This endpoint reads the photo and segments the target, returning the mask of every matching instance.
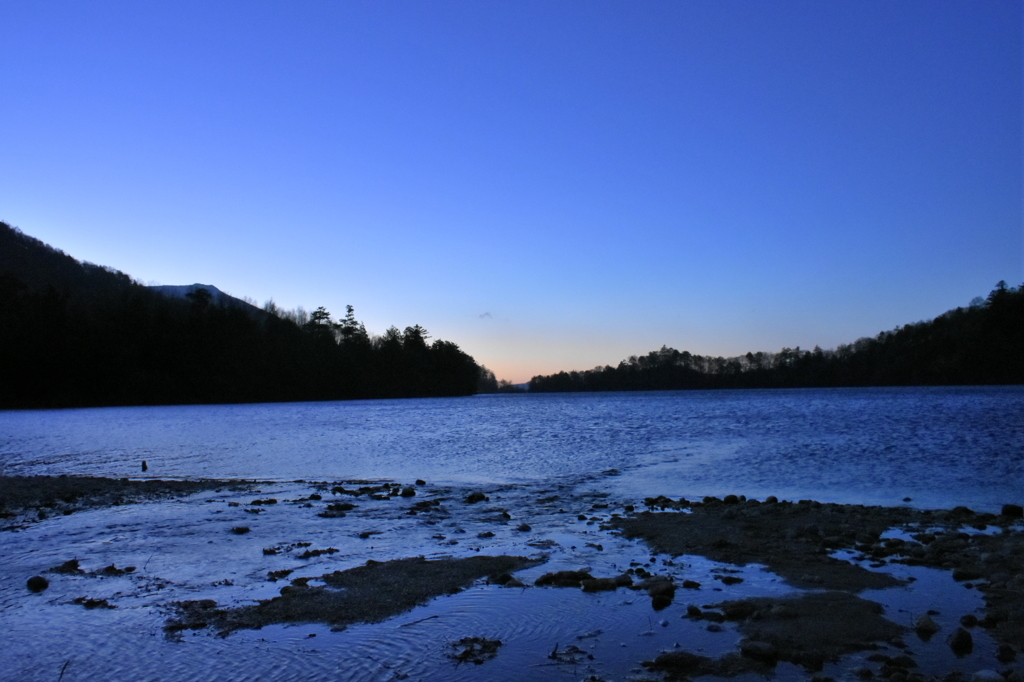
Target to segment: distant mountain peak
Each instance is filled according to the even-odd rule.
[[[176,298],[183,299],[201,289],[206,290],[211,296],[212,304],[231,307],[240,307],[250,311],[264,312],[259,308],[247,302],[232,296],[223,292],[213,285],[207,284],[196,283],[188,285],[154,285],[147,287],[169,298]]]

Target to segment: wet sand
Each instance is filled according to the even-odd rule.
[[[547,594],[569,590],[625,595],[624,605],[639,599],[649,603],[652,614],[675,613],[711,632],[735,632],[735,646],[717,655],[690,649],[685,643],[634,660],[645,671],[627,679],[689,679],[703,675],[773,674],[789,664],[809,676],[822,669],[855,677],[880,676],[895,682],[971,678],[963,669],[922,673],[914,644],[937,638],[960,657],[982,631],[997,645],[994,651],[974,652],[971,661],[1002,673],[1001,680],[1021,681],[1017,657],[1024,648],[1024,529],[1014,506],[1000,514],[977,514],[965,508],[940,511],[746,499],[731,496],[690,501],[662,497],[616,502],[567,490],[494,488],[468,490],[386,482],[295,483],[307,489],[302,497],[276,499],[265,496],[242,502],[220,497],[204,501],[233,515],[224,530],[243,539],[251,529],[237,520],[251,518],[253,527],[279,505],[306,513],[305,524],[340,524],[366,542],[387,531],[381,519],[403,520],[423,528],[455,529],[432,535],[438,545],[460,545],[473,555],[428,559],[417,554],[351,565],[343,570],[314,572],[315,565],[329,567],[339,549],[281,540],[262,549],[265,556],[308,568],[297,578],[289,568],[268,572],[266,580],[283,584],[276,596],[242,603],[204,599],[163,601],[165,635],[172,640],[184,631],[226,637],[276,624],[322,623],[336,629],[393,619],[422,605],[477,584],[502,585],[501,590]],[[0,477],[0,493],[9,532],[48,522],[46,517],[84,509],[213,491],[239,495],[259,484],[239,481],[136,481],[71,477]],[[983,614],[964,613],[961,627],[929,632],[928,620],[894,623],[870,596],[908,584],[895,567],[926,567],[950,573],[960,589],[977,591],[984,599]],[[143,568],[109,566],[84,572],[70,555],[38,576],[54,582],[106,575],[142,579]],[[796,588],[791,594],[727,599],[760,567]],[[588,551],[596,567],[566,571],[550,552],[576,538],[570,557]],[[534,552],[529,557],[486,553],[494,534],[510,537]],[[682,569],[693,556],[721,564],[702,578]],[[579,663],[580,651],[555,644],[549,664]],[[615,544],[637,558],[626,565],[597,559]],[[72,602],[87,608],[116,609],[120,592],[105,598]],[[486,656],[465,658],[486,667],[507,653],[498,639]],[[937,593],[934,610],[948,615],[954,601]],[[544,524],[574,532],[544,537]],[[858,651],[857,667],[837,668]]]

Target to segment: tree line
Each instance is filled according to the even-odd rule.
[[[951,310],[931,321],[909,324],[832,350],[784,348],[777,353],[760,352],[729,358],[696,355],[664,346],[643,356],[633,356],[613,366],[533,377],[529,383],[529,392],[614,391],[738,388],[765,388],[948,385],[1024,384],[1024,286],[1010,287],[1000,281],[986,299],[976,298],[969,307]]]
[[[0,409],[127,405],[297,401],[468,395],[477,392],[486,371],[452,341],[431,340],[428,331],[417,324],[401,330],[393,326],[380,335],[369,334],[350,305],[338,321],[322,306],[311,313],[283,310],[270,301],[261,309],[242,303],[215,303],[207,289],[197,289],[183,298],[172,298],[150,289],[120,271],[78,261],[0,221],[0,358]]]

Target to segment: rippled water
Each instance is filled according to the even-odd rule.
[[[0,460],[9,474],[58,473],[116,476],[139,476],[139,461],[146,459],[154,477],[235,477],[285,480],[344,478],[423,478],[438,482],[523,483],[582,476],[613,468],[624,472],[612,485],[620,493],[700,496],[730,493],[892,505],[909,496],[917,507],[947,507],[961,504],[992,512],[1024,491],[1024,387],[911,388],[515,395],[474,396],[469,398],[286,404],[151,407],[0,413]]]

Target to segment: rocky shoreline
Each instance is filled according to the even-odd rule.
[[[249,539],[250,526],[237,524],[243,516],[256,524],[278,507],[301,515],[302,524],[332,524],[360,543],[374,540],[386,519],[430,532],[438,546],[458,546],[471,555],[435,559],[397,554],[339,570],[315,573],[315,566],[330,567],[338,548],[310,548],[310,542],[279,543],[262,548],[265,562],[306,568],[298,578],[291,568],[268,571],[266,581],[288,581],[273,598],[235,605],[211,599],[167,601],[164,630],[169,639],[204,630],[224,636],[273,624],[322,623],[341,630],[357,623],[383,622],[438,597],[483,584],[521,592],[577,590],[584,593],[642,595],[654,615],[673,613],[709,632],[736,632],[736,649],[712,656],[679,644],[641,662],[646,674],[626,679],[690,679],[703,675],[730,677],[744,673],[767,674],[788,663],[820,681],[834,678],[824,673],[853,653],[864,652],[868,663],[848,672],[856,678],[878,676],[894,682],[954,681],[972,679],[963,671],[923,674],[913,643],[942,638],[955,656],[969,654],[979,631],[995,642],[989,679],[974,671],[977,682],[1024,682],[1018,658],[1024,648],[1024,509],[1007,504],[1000,514],[978,513],[962,507],[943,511],[752,499],[732,495],[691,500],[659,497],[636,502],[603,500],[601,495],[563,490],[492,489],[471,490],[388,482],[292,482],[307,492],[301,496],[238,501],[238,496],[262,493],[252,481],[151,481],[70,477],[0,477],[0,508],[9,522],[5,530],[16,532],[77,511],[210,492],[219,496],[202,501],[229,535]],[[899,566],[929,568],[950,573],[958,589],[977,591],[985,601],[983,614],[961,613],[958,627],[941,632],[929,613],[918,614],[912,623],[895,623],[884,615],[882,606],[860,594],[898,588],[908,583],[888,570]],[[568,570],[531,569],[547,563],[569,529],[587,543],[562,557],[601,556],[612,542],[628,548],[640,543],[665,559],[638,557],[626,565],[604,562],[600,571],[584,567]],[[49,581],[110,577],[144,580],[134,566],[81,570],[78,557],[68,556],[45,572],[20,577],[23,591],[44,592]],[[725,590],[742,583],[752,566],[777,576],[797,590],[784,595],[727,599]],[[500,655],[501,640],[469,638],[461,657],[481,665]],[[723,565],[701,578],[683,568],[688,557],[701,557]],[[105,599],[82,597],[67,602],[91,608],[115,609],[119,592]],[[488,553],[496,534],[507,538],[499,550],[517,546],[532,551],[532,556]],[[581,650],[556,647],[549,657],[553,665],[578,660]],[[945,611],[949,595],[934,594],[935,614]]]

